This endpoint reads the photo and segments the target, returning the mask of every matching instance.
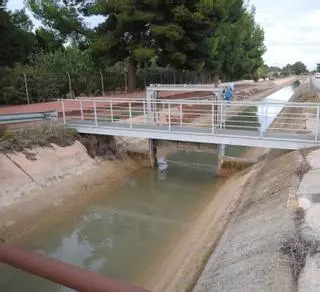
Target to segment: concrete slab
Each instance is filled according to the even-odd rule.
[[[320,150],[314,150],[307,156],[307,160],[310,165],[312,170],[305,174],[301,182],[297,193],[299,206],[305,210],[305,214],[304,223],[301,230],[303,237],[312,240],[320,240]],[[307,292],[320,291],[320,253],[313,255],[307,255],[306,264],[301,273],[298,283],[298,292]]]
[[[312,170],[305,174],[300,184],[299,189],[297,194],[298,198],[306,197],[310,199],[311,201],[312,197],[310,196],[320,194],[320,169],[317,170]],[[319,153],[319,162],[320,160],[320,151]]]
[[[310,255],[307,259],[306,264],[300,276],[298,287],[298,291],[301,292],[316,292],[320,291],[320,279],[319,275],[320,263],[320,254],[316,254],[310,258]]]
[[[313,151],[307,156],[307,160],[310,165],[312,169],[320,169],[320,149]]]

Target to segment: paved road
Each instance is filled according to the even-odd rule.
[[[320,75],[319,78],[315,78],[315,76],[314,74],[311,78],[311,81],[313,85],[315,88],[316,89],[319,91],[320,91]]]

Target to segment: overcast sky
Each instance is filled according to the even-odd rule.
[[[292,63],[296,61],[301,61],[305,63],[310,70],[315,68],[316,63],[320,61],[320,0],[251,0],[251,4],[256,6],[256,21],[263,26],[265,31],[265,43],[268,50],[264,57],[265,61],[268,65],[277,65],[282,67],[288,63]]]
[[[305,63],[309,69],[314,69],[316,65],[320,60],[320,0],[251,0],[250,3],[256,7],[256,20],[265,29],[265,43],[268,50],[264,57],[265,61],[268,65],[276,65],[282,67],[289,63],[293,63],[297,61],[301,61]],[[8,9],[21,9],[23,6],[23,0],[9,0]],[[97,23],[97,18],[90,21],[92,25]]]

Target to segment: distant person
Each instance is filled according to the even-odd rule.
[[[225,92],[224,96],[225,100],[229,103],[233,100],[233,88],[231,84],[230,86],[228,86]]]

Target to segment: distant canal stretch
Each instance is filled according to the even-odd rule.
[[[265,110],[262,106],[250,108],[250,112],[256,112],[251,122],[256,122],[258,127],[262,126],[263,130],[267,129],[271,124],[277,115],[282,110],[282,106],[276,106],[276,105],[272,107],[268,106],[268,118],[265,117]],[[293,95],[295,91],[293,86],[287,86],[272,94],[266,97],[264,100],[266,103],[270,103],[285,102],[290,100]],[[241,146],[236,146],[226,145],[225,154],[227,156],[239,156],[246,151],[249,147]]]

